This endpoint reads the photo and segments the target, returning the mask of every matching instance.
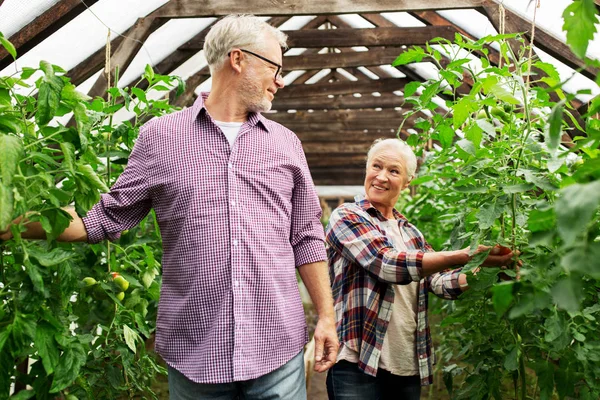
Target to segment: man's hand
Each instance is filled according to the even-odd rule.
[[[336,329],[334,321],[329,319],[319,319],[315,329],[314,337],[315,341],[315,361],[314,370],[318,372],[323,372],[329,369],[335,364],[339,347]]]

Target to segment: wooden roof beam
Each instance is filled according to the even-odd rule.
[[[310,85],[304,85],[292,84],[277,94],[277,99],[292,98],[299,98],[321,96],[360,93],[371,93],[375,92],[388,93],[398,90],[402,90],[404,86],[409,80],[402,78],[384,78],[384,79],[365,81],[350,81],[330,82],[326,81]]]
[[[380,96],[365,95],[360,97],[355,97],[351,95],[343,96],[336,96],[332,98],[325,96],[321,96],[294,98],[281,98],[276,95],[272,107],[273,110],[288,110],[290,109],[301,110],[346,109],[383,108],[393,108],[402,106],[404,102],[404,98],[393,94],[386,93]]]
[[[285,70],[303,70],[333,68],[339,68],[382,65],[391,64],[404,49],[398,48],[391,47],[391,48],[376,49],[365,52],[350,52],[338,53],[316,54],[284,57],[283,63]]]
[[[61,0],[51,7],[9,38],[9,39],[16,48],[18,57],[23,55],[80,14],[88,8],[79,0]],[[0,69],[3,69],[12,63],[13,59],[3,47],[0,47]],[[87,0],[86,3],[89,7],[99,0]]]
[[[474,8],[487,4],[491,0],[376,0],[298,0],[293,2],[287,1],[275,1],[265,2],[261,0],[247,0],[243,2],[236,0],[172,0],[154,12],[152,16],[174,18],[189,18],[213,16],[222,16],[232,14],[249,14],[274,16],[279,15],[293,16],[298,15],[319,15],[376,12],[386,12]]]
[[[327,30],[326,36],[323,30],[316,29],[285,31],[288,36],[288,46],[302,48],[316,48],[333,47],[331,48],[362,46],[391,46],[414,45],[422,45],[436,37],[441,37],[454,41],[455,31],[451,26],[399,27],[393,27],[358,29],[348,29],[342,28]],[[198,51],[202,49],[203,42],[195,42],[191,41],[180,47],[181,49]]]

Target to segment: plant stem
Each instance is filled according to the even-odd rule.
[[[521,354],[519,362],[520,363],[519,372],[521,383],[521,398],[522,400],[526,400],[527,387],[526,384],[525,359],[524,351],[522,350],[521,349]]]

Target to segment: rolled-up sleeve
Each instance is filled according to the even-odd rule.
[[[127,166],[109,192],[101,195],[101,199],[87,214],[83,219],[88,237],[88,242],[96,243],[106,239],[113,241],[119,238],[122,231],[132,228],[144,218],[152,207],[148,184],[146,153],[144,142],[145,138],[145,128],[142,129],[129,158]]]
[[[319,201],[303,150],[298,140],[296,148],[298,164],[294,182],[294,188],[292,196],[292,208],[291,219],[290,240],[294,253],[296,267],[315,262],[327,260],[323,227],[321,223],[322,212]]]
[[[458,298],[463,292],[459,284],[459,276],[462,272],[460,267],[456,269],[445,271],[433,274],[427,278],[429,281],[429,290],[437,296],[445,299],[452,300]]]
[[[422,261],[424,252],[420,250],[397,251],[392,244],[377,228],[374,224],[365,217],[347,207],[342,206],[337,208],[332,214],[326,232],[326,238],[327,244],[337,251],[343,257],[369,271],[381,281],[388,283],[405,284],[415,281],[419,281],[423,278]]]

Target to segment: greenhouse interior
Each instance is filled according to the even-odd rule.
[[[600,399],[600,34],[600,0],[300,0],[292,1],[143,0],[0,0],[0,399],[366,399]],[[294,367],[287,378],[276,375]]]

